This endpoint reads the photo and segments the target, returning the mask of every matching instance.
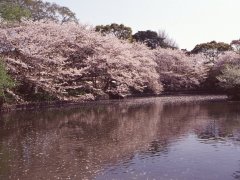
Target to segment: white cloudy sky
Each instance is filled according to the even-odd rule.
[[[78,18],[82,23],[86,23],[94,25],[116,23],[122,23],[133,28],[134,33],[139,30],[152,30],[157,31],[160,29],[165,29],[172,38],[174,38],[181,48],[186,48],[191,50],[196,44],[213,40],[230,43],[231,40],[240,38],[240,0],[47,0],[55,3],[66,6],[76,13]]]

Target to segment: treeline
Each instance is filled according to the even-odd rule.
[[[178,45],[177,44],[173,39],[169,38],[168,34],[163,30],[159,30],[159,32],[157,32],[150,30],[143,31],[139,31],[132,35],[132,31],[131,27],[128,27],[122,24],[119,24],[113,23],[109,25],[100,25],[96,26],[95,30],[100,33],[104,36],[109,35],[113,35],[119,39],[122,40],[127,40],[130,42],[138,42],[143,43],[152,49],[156,49],[157,47],[166,48],[178,49]]]
[[[10,103],[23,102],[64,100],[76,101],[115,98],[122,98],[129,95],[158,94],[164,91],[213,91],[225,92],[232,98],[240,98],[240,41],[236,40],[229,44],[214,41],[197,45],[192,51],[179,50],[175,42],[169,38],[164,31],[156,32],[148,30],[132,34],[131,28],[121,24],[100,25],[92,28],[77,22],[75,15],[67,8],[58,5],[40,1],[29,1],[19,0],[17,1],[4,1],[1,5],[5,10],[1,8],[0,51],[1,60],[0,65],[0,95],[1,103],[6,102]],[[9,12],[8,6],[16,6],[20,12],[28,12],[28,15],[16,12],[17,19],[12,18],[15,11]],[[69,14],[62,13],[61,9],[68,9]],[[49,10],[47,16],[43,14]]]

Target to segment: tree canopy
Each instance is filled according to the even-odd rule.
[[[213,50],[220,51],[220,52],[232,50],[232,49],[231,45],[227,44],[228,43],[220,42],[213,41],[206,43],[202,43],[195,46],[193,50],[191,52],[195,54],[208,51],[211,50]]]
[[[165,91],[178,91],[191,90],[195,90],[199,88],[202,82],[204,82],[207,76],[207,71],[209,70],[205,67],[205,63],[206,59],[200,55],[199,54],[190,56],[188,56],[183,52],[181,50],[175,49],[168,49],[158,48],[154,50],[152,50],[155,54],[155,60],[158,66],[157,67],[157,72],[158,72],[160,76],[160,80],[162,83]]]
[[[26,84],[26,89],[30,89],[34,93],[48,94],[60,100],[78,100],[82,98],[96,98],[103,95],[108,95],[111,97],[122,97],[134,92],[142,93],[148,91],[158,94],[163,89],[159,80],[159,76],[155,68],[157,66],[154,60],[154,54],[146,46],[141,44],[122,41],[115,37],[105,37],[81,24],[67,23],[61,24],[49,21],[45,22],[38,21],[34,22],[30,21],[26,21],[21,23],[18,27],[12,27],[0,28],[0,54],[6,59],[6,63],[12,76],[18,79],[18,81]],[[25,101],[25,91],[24,91],[22,96]]]
[[[235,52],[240,53],[240,39],[238,40],[233,40],[231,43],[231,45],[235,51]]]
[[[193,50],[191,52],[192,54],[196,54],[201,53],[205,55],[210,61],[214,61],[219,55],[220,54],[226,51],[230,51],[232,50],[232,46],[229,44],[222,42],[211,41],[211,42],[206,43],[202,43],[195,46]]]
[[[232,52],[228,52],[220,56],[217,62],[217,63],[214,64],[213,71],[215,72],[215,76],[217,80],[218,85],[225,90],[230,98],[235,99],[240,99],[240,56],[236,52],[230,51]]]
[[[157,47],[168,48],[169,46],[168,44],[164,42],[164,37],[159,36],[157,32],[149,30],[145,31],[139,31],[133,35],[133,39],[138,42],[144,43],[149,47],[152,49],[156,49]]]
[[[20,5],[12,3],[4,3],[0,4],[0,15],[4,20],[9,21],[16,21],[20,22],[23,17],[28,18],[31,16],[31,12],[27,9],[23,7],[20,6]]]
[[[55,21],[61,22],[62,23],[70,21],[77,21],[77,19],[75,15],[69,8],[55,4],[55,3],[44,2],[41,0],[2,0],[0,4],[0,10],[1,8],[0,14],[3,19],[10,21],[20,21],[22,17],[31,17],[32,21],[36,21],[44,19],[49,19]]]
[[[100,25],[96,26],[95,30],[105,36],[105,35],[110,34],[111,34],[115,36],[119,39],[126,40],[131,40],[132,38],[132,31],[131,27],[128,27],[122,24],[119,24],[113,23],[109,25]]]

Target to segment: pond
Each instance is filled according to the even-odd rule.
[[[213,180],[240,179],[240,102],[227,101],[224,96],[173,96],[171,97],[163,97],[130,99],[119,101],[106,101],[81,105],[74,107],[46,110],[5,113],[0,118],[0,179],[22,179],[26,180],[41,179],[158,179],[162,180],[177,179],[197,179],[204,180],[209,179]]]

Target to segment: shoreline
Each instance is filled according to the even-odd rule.
[[[30,102],[15,104],[10,104],[3,105],[3,107],[0,112],[0,114],[3,113],[8,113],[14,111],[25,111],[32,110],[60,108],[65,108],[79,106],[86,106],[90,105],[103,104],[111,102],[118,102],[135,99],[151,98],[170,97],[191,96],[207,96],[205,97],[211,96],[207,99],[210,100],[226,100],[228,99],[226,94],[221,93],[217,93],[197,92],[166,92],[159,95],[150,94],[138,95],[134,95],[128,96],[122,99],[106,99],[100,100],[70,101],[54,101],[34,102]]]

